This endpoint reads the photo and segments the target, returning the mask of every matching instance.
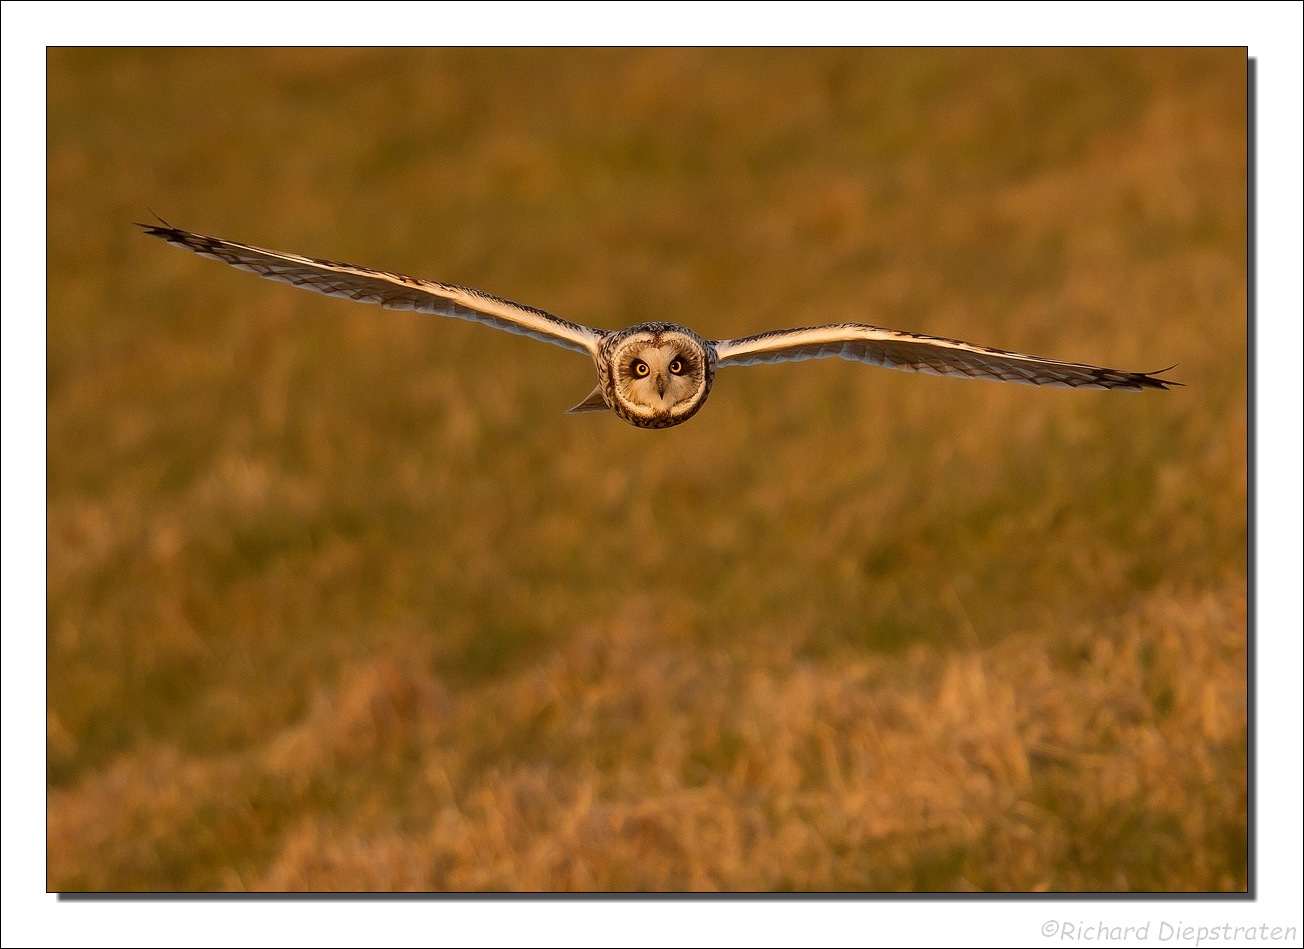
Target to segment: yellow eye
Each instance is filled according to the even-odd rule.
[[[685,369],[682,359],[677,358],[672,360],[668,367],[670,372],[677,375],[682,373]]]
[[[649,367],[643,360],[635,360],[632,367],[636,375],[642,377],[647,376],[649,372]]]

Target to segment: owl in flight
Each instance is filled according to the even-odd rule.
[[[141,225],[149,235],[260,276],[322,293],[396,309],[431,313],[477,322],[590,355],[596,364],[598,384],[570,413],[611,410],[616,416],[639,428],[666,428],[688,421],[706,403],[717,368],[833,357],[906,371],[1060,387],[1133,390],[1162,389],[1179,384],[1150,373],[1130,372],[991,349],[956,340],[913,334],[854,322],[773,331],[735,339],[707,340],[683,325],[650,321],[614,331],[592,328],[470,288],[265,249],[185,231],[160,221],[158,225]]]

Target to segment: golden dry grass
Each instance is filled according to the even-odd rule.
[[[58,890],[220,889],[1243,890],[1246,885],[1246,89],[1242,51],[325,51],[52,51],[49,61],[48,886]],[[178,226],[478,286],[600,327],[669,315],[712,337],[850,318],[1072,359],[1150,370],[1176,361],[1181,391],[1135,394],[1048,391],[910,376],[836,362],[722,371],[707,408],[685,427],[649,434],[606,417],[560,415],[592,386],[592,368],[575,355],[466,324],[367,308],[270,285],[138,236],[129,225],[152,207]]]

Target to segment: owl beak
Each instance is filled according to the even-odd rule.
[[[656,382],[655,382],[659,397],[663,398],[668,384],[668,381],[664,373],[658,372],[656,375]]]

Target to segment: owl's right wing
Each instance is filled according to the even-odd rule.
[[[470,288],[261,248],[185,231],[160,221],[159,225],[140,225],[147,233],[203,256],[264,277],[328,295],[377,304],[387,308],[431,313],[476,322],[594,356],[606,331],[570,322],[542,310],[522,305]]]
[[[848,323],[768,332],[744,338],[714,341],[719,366],[771,363],[833,357],[906,371],[977,378],[1044,386],[1104,389],[1139,390],[1147,388],[1163,389],[1181,384],[1156,377],[1154,373],[1131,372],[1086,364],[1059,361],[1020,353],[987,348],[957,340],[921,335],[862,324]]]

